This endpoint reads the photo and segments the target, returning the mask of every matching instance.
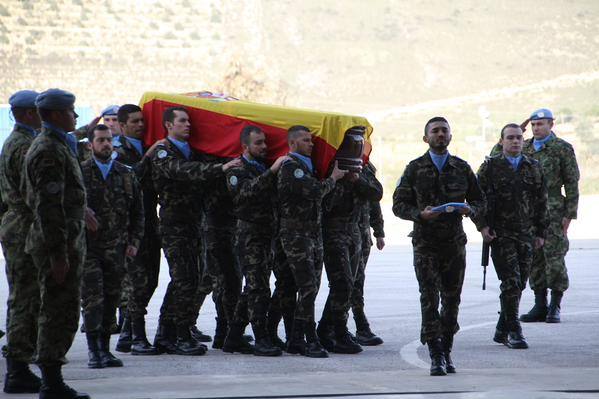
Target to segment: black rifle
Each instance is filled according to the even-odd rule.
[[[483,277],[482,290],[486,290],[486,277],[487,267],[489,264],[489,262],[490,244],[483,241],[482,249],[482,253],[481,266],[483,266]]]
[[[487,173],[489,188],[492,193],[486,192],[487,196],[487,210],[486,214],[487,218],[487,222],[490,228],[491,233],[493,224],[495,209],[495,192],[493,184],[493,169],[492,165],[493,161],[492,158],[487,159],[488,164]],[[481,266],[483,266],[483,279],[482,290],[486,290],[486,277],[487,267],[489,264],[490,247],[490,243],[488,243],[483,240],[482,249],[482,253]]]

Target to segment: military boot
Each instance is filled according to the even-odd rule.
[[[545,321],[548,323],[560,323],[561,319],[560,320],[561,302],[563,296],[563,292],[553,289],[551,292],[551,300],[548,311]]]
[[[179,355],[190,356],[198,356],[203,355],[207,352],[206,347],[195,340],[191,337],[190,326],[186,323],[177,325],[176,329],[177,339],[175,345],[175,354]]]
[[[427,343],[431,360],[430,375],[433,376],[442,376],[447,374],[446,367],[446,363],[443,349],[441,339],[437,338],[429,341]]]
[[[145,328],[145,321],[143,316],[141,317],[136,317],[131,320],[132,339],[131,350],[131,355],[147,356],[158,355],[160,354],[160,351],[149,343],[147,339]]]
[[[212,337],[206,334],[205,334],[194,325],[190,328],[191,337],[192,336],[196,341],[201,342],[212,342]]]
[[[328,353],[325,349],[321,344],[318,338],[316,330],[316,326],[314,322],[307,322],[304,324],[305,328],[306,344],[304,356],[312,358],[328,358]]]
[[[123,367],[123,362],[119,359],[114,356],[110,351],[110,340],[111,334],[108,332],[104,333],[101,333],[98,340],[99,346],[99,351],[102,364],[103,367]]]
[[[61,365],[55,365],[51,366],[40,366],[42,374],[42,384],[39,393],[39,399],[91,399],[88,394],[78,392],[64,383],[61,371]]]
[[[255,356],[270,356],[268,357],[281,356],[282,354],[282,350],[272,342],[266,328],[266,323],[253,323],[252,326],[254,334],[256,338],[256,342],[254,346],[254,352],[253,352]]]
[[[10,358],[6,358],[7,368],[7,372],[5,376],[3,392],[8,393],[37,393],[40,391],[41,379],[32,372],[26,362],[14,360]]]
[[[254,353],[254,347],[248,343],[246,339],[243,336],[243,332],[245,327],[242,323],[234,322],[229,326],[229,330],[224,342],[222,350],[225,352],[232,353],[238,352],[244,354],[250,354]]]
[[[299,354],[304,355],[306,352],[306,348],[307,344],[304,338],[305,323],[301,320],[294,320],[292,332],[290,337],[287,342],[287,352],[291,354]]]
[[[217,349],[222,349],[224,344],[225,339],[227,334],[228,326],[227,320],[223,317],[215,317],[216,325],[212,348]]]
[[[372,332],[368,321],[365,314],[362,310],[353,309],[354,320],[356,325],[356,333],[355,338],[358,343],[363,346],[375,346],[383,344],[384,341],[382,339]]]
[[[356,342],[352,338],[344,322],[336,325],[334,329],[335,333],[333,350],[332,351],[333,353],[348,354],[355,354],[359,353],[363,351],[362,347]]]
[[[501,344],[505,344],[507,337],[507,330],[505,324],[505,316],[503,311],[502,310],[499,314],[498,320],[496,326],[495,335],[494,333],[493,341]]]
[[[131,350],[132,339],[131,330],[131,321],[127,313],[124,319],[122,328],[116,346],[115,351],[123,353],[129,353]]]
[[[323,319],[321,319],[316,330],[319,340],[322,345],[327,351],[332,352],[334,351],[335,343],[335,334],[334,327],[329,323]]]
[[[285,349],[285,343],[279,338],[278,333],[278,327],[280,322],[282,318],[282,315],[280,311],[274,311],[271,309],[268,314],[266,325],[267,335],[270,340],[272,344],[281,349]],[[254,329],[254,335],[256,335],[256,341],[258,337],[256,333]]]
[[[88,368],[96,369],[99,368],[103,368],[101,354],[100,356],[99,337],[100,333],[96,332],[86,332],[86,337],[88,348]]]
[[[509,332],[505,344],[508,347],[512,349],[527,349],[528,345],[526,341],[524,335],[523,337],[521,326],[519,321],[517,318],[507,322]]]
[[[531,310],[526,314],[520,316],[520,321],[525,322],[542,322],[546,321],[547,311],[547,289],[535,291],[535,304]]]
[[[172,322],[168,321],[159,321],[159,323],[154,340],[154,346],[159,352],[164,353],[171,354],[175,354],[177,350],[175,345],[176,341],[176,331],[174,326]]]
[[[442,340],[442,344],[443,350],[446,366],[446,373],[456,373],[456,369],[452,359],[451,354],[453,344],[454,334],[445,334]]]

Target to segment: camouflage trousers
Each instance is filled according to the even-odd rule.
[[[162,247],[169,266],[170,281],[167,288],[160,311],[160,322],[163,324],[173,323],[177,325],[192,325],[194,322],[195,306],[194,302],[196,298],[200,275],[200,244],[198,239],[186,236],[181,236],[162,234]]]
[[[38,271],[31,256],[25,253],[24,244],[3,242],[2,246],[5,258],[7,283],[9,291],[7,317],[7,344],[3,351],[6,358],[29,363],[32,359],[36,348],[38,315],[40,304],[40,292],[38,278]]]
[[[329,292],[322,315],[321,321],[335,326],[345,327],[347,323],[348,313],[351,306],[351,297],[356,275],[361,259],[361,234],[357,225],[344,224],[345,229],[324,229],[323,233],[324,251],[324,264],[329,284]]]
[[[124,271],[125,257],[125,244],[119,244],[108,247],[99,247],[93,243],[88,246],[87,254],[83,268],[81,290],[81,295],[84,324],[87,332],[94,333],[109,333],[114,320],[114,314],[119,302]]]
[[[322,273],[323,257],[323,246],[322,237],[319,233],[313,232],[312,235],[298,235],[287,232],[281,232],[280,237],[281,244],[287,260],[285,264],[279,266],[279,275],[276,279],[283,278],[288,279],[292,278],[292,280],[284,284],[288,287],[293,286],[297,288],[297,301],[294,315],[295,319],[310,323],[315,322],[315,302],[320,286]]]
[[[286,328],[290,329],[294,316],[295,310],[297,303],[297,289],[291,269],[287,261],[287,258],[281,244],[281,240],[276,236],[272,243],[272,247],[274,259],[273,258],[272,270],[275,277],[275,286],[272,294],[269,311],[269,316],[278,321],[282,315],[286,321]]]
[[[567,237],[563,233],[561,217],[559,220],[551,220],[544,246],[539,249],[535,249],[533,253],[533,258],[530,276],[530,286],[533,291],[540,291],[546,289],[550,289],[565,292],[569,286],[569,280],[565,261],[565,257],[569,248],[569,242]]]
[[[158,285],[161,256],[161,247],[160,238],[154,230],[146,228],[145,233],[136,257],[132,259],[128,259],[126,265],[127,271],[125,280],[130,287],[127,299],[127,309],[132,318],[138,318],[142,317],[147,313],[146,309],[152,296]]]
[[[362,240],[360,261],[356,275],[354,280],[354,284],[351,297],[351,308],[356,325],[356,327],[359,331],[362,327],[367,327],[368,325],[364,310],[364,295],[365,275],[365,271],[368,261],[372,245],[371,233],[370,228],[365,229],[361,229],[361,240]]]
[[[453,335],[459,330],[458,315],[461,294],[465,271],[465,236],[462,241],[455,243],[428,243],[413,239],[414,261],[415,272],[419,286],[422,319],[421,330],[421,340],[423,344],[433,339],[440,338],[446,335]],[[441,302],[441,308],[439,311],[439,302]]]

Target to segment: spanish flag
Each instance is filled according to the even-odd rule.
[[[314,147],[312,157],[320,177],[324,176],[344,138],[346,131],[355,126],[362,126],[366,127],[364,156],[368,157],[371,149],[370,136],[373,130],[371,125],[364,117],[253,103],[244,101],[228,96],[206,92],[179,94],[170,94],[154,92],[146,92],[140,102],[146,124],[145,144],[150,145],[167,135],[162,123],[163,111],[170,107],[183,106],[188,110],[191,121],[191,131],[190,144],[195,150],[220,157],[230,158],[239,156],[242,152],[239,139],[242,129],[248,125],[256,125],[264,131],[266,135],[270,162],[288,152],[287,137],[287,129],[294,125],[302,125],[310,129],[313,134]]]

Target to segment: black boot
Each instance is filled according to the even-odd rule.
[[[286,346],[284,342],[279,338],[278,333],[278,327],[280,322],[282,318],[281,312],[270,310],[268,316],[266,325],[267,335],[270,340],[272,344],[281,349],[284,350]],[[254,334],[257,338],[257,336],[254,330]]]
[[[177,339],[175,346],[175,353],[179,355],[190,356],[198,356],[206,354],[206,346],[201,344],[197,341],[191,337],[190,327],[187,323],[183,324],[177,325],[176,329]]]
[[[527,349],[528,345],[523,335],[520,323],[518,319],[513,320],[508,322],[508,330],[509,328],[508,336],[505,343],[506,346],[512,349]]]
[[[119,359],[114,356],[110,351],[110,339],[111,335],[108,331],[107,333],[101,333],[98,340],[99,346],[99,351],[102,364],[103,367],[123,367],[123,362]]]
[[[306,344],[304,356],[312,358],[328,358],[328,353],[325,349],[321,344],[318,338],[316,331],[316,326],[314,322],[307,322],[304,324],[305,328]]]
[[[507,330],[505,324],[505,316],[502,310],[499,314],[498,322],[497,323],[495,333],[493,339],[493,341],[504,345],[507,339]]]
[[[439,338],[426,342],[429,348],[429,352],[431,359],[430,376],[442,376],[447,374],[446,367],[446,363],[443,350],[441,339]]]
[[[42,384],[39,393],[39,399],[91,399],[89,395],[85,393],[79,393],[64,383],[61,371],[61,365],[54,365],[52,366],[40,366],[42,374]]]
[[[345,354],[355,354],[359,353],[363,351],[362,347],[356,342],[352,338],[346,326],[345,322],[336,325],[334,331],[335,329],[335,333],[334,346],[332,352],[336,353]]]
[[[454,338],[453,334],[445,334],[442,341],[443,349],[444,356],[446,365],[446,373],[456,373],[456,369],[451,357],[451,353],[453,344],[453,338]]]
[[[256,342],[254,346],[254,352],[253,352],[255,356],[281,356],[282,352],[281,348],[273,344],[269,335],[266,328],[266,322],[262,323],[252,323],[252,327],[254,334],[256,338]]]
[[[356,326],[356,333],[355,337],[357,342],[358,343],[363,346],[375,346],[383,344],[383,340],[375,334],[374,334],[370,328],[370,326],[365,314],[362,310],[352,309],[353,313],[354,319]]]
[[[543,290],[535,291],[535,304],[531,310],[526,314],[520,316],[520,321],[525,322],[542,322],[546,321],[547,311],[547,289]]]
[[[17,361],[10,358],[6,358],[7,367],[7,371],[4,382],[4,393],[37,393],[40,391],[41,379],[32,372],[26,362]]]
[[[205,334],[201,331],[195,325],[190,328],[191,337],[192,336],[196,341],[201,342],[212,342],[212,337],[206,334]]]
[[[102,364],[102,359],[100,354],[99,339],[100,334],[97,332],[86,332],[86,336],[88,348],[88,358],[89,356],[88,364],[88,368],[96,369],[105,367]]]
[[[160,353],[175,354],[177,350],[175,345],[176,341],[176,331],[174,326],[172,322],[168,321],[159,321],[159,323],[154,340],[154,346]]]
[[[131,320],[132,339],[131,350],[131,355],[150,356],[155,355],[159,355],[160,351],[149,343],[147,339],[145,328],[145,321],[143,316]]]
[[[560,320],[561,302],[563,296],[563,292],[553,289],[551,292],[551,300],[546,318],[546,323],[560,323],[561,319]]]
[[[246,339],[243,336],[243,332],[245,327],[242,323],[235,322],[229,326],[229,330],[224,342],[222,350],[225,352],[232,353],[238,352],[244,354],[252,354],[254,351],[254,347],[248,343]]]
[[[218,349],[222,349],[224,344],[225,339],[227,334],[228,326],[227,320],[223,317],[215,317],[216,325],[213,343],[211,348]]]
[[[115,350],[122,353],[129,353],[131,350],[132,339],[131,332],[131,321],[128,315],[126,314],[123,322],[123,326],[117,342]]]
[[[319,340],[323,347],[329,352],[333,352],[335,347],[335,332],[333,326],[326,321],[321,319],[316,330]]]
[[[307,344],[304,338],[305,323],[301,320],[294,320],[293,327],[290,338],[288,339],[287,346],[287,352],[291,354],[299,354],[304,355],[306,352],[306,348]]]

